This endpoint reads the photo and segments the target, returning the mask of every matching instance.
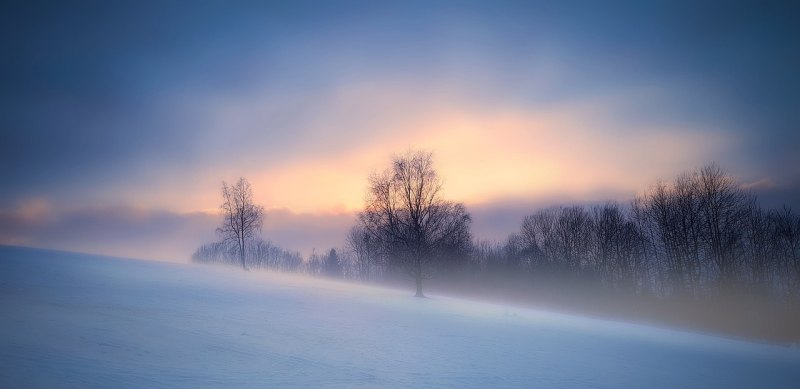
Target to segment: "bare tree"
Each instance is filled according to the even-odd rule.
[[[263,221],[263,207],[253,203],[252,189],[249,182],[245,178],[241,178],[233,185],[229,185],[224,181],[222,185],[223,202],[221,208],[224,219],[222,224],[217,230],[224,241],[233,242],[238,252],[241,263],[243,269],[247,270],[246,259],[246,244],[261,230]]]
[[[625,224],[625,217],[617,203],[608,202],[602,206],[596,206],[591,209],[592,225],[591,231],[593,236],[591,248],[592,250],[593,267],[598,275],[611,286],[615,286],[620,281],[614,278],[617,273],[627,273],[625,267],[627,263],[623,262],[619,255],[619,246],[624,242],[623,235]]]
[[[557,254],[564,262],[569,273],[578,274],[587,266],[587,257],[589,253],[591,245],[591,217],[585,209],[579,206],[570,206],[559,209],[558,216],[555,223],[555,231],[557,239]]]
[[[342,277],[343,273],[343,267],[339,256],[335,249],[331,248],[329,252],[324,259],[324,271],[325,275],[329,277],[338,278]]]
[[[800,302],[800,215],[794,213],[790,207],[786,206],[778,210],[773,210],[769,216],[772,222],[774,254],[778,259],[780,267],[785,279],[785,288],[790,291],[790,295],[795,298]]]
[[[624,209],[617,202],[608,202],[601,206],[596,206],[591,209],[592,215],[592,227],[591,262],[596,274],[607,287],[633,291],[646,288],[646,267],[644,261],[646,245],[646,239],[633,221],[631,213]]]
[[[773,283],[773,275],[775,271],[773,264],[775,260],[774,254],[771,246],[771,237],[772,221],[758,203],[754,197],[749,202],[743,232],[743,241],[745,248],[745,256],[744,260],[746,267],[743,269],[749,277],[750,286],[756,293],[763,293],[769,289],[769,285]]]
[[[463,204],[446,201],[441,197],[442,182],[433,167],[431,152],[410,151],[405,154],[394,157],[390,168],[379,174],[374,174],[370,177],[365,210],[358,215],[361,226],[378,242],[386,257],[393,261],[416,281],[416,296],[423,297],[423,280],[430,277],[432,261],[445,255],[446,248],[452,246],[453,241],[462,241],[464,236],[469,236],[469,225],[471,220]]]
[[[380,264],[379,252],[376,239],[360,225],[356,225],[351,228],[347,236],[347,244],[350,251],[354,254],[356,270],[359,278],[363,281],[369,282],[372,278],[372,274]]]
[[[700,200],[700,209],[703,217],[704,229],[703,237],[709,250],[709,256],[718,273],[720,287],[725,288],[730,287],[736,276],[737,258],[736,254],[744,225],[743,221],[747,213],[747,208],[748,199],[735,180],[716,164],[711,164],[701,168],[697,177]]]
[[[269,242],[258,239],[255,239],[247,248],[248,262],[251,268],[256,268],[269,269],[287,272],[295,272],[301,270],[303,263],[302,255],[298,252],[293,252],[276,246]],[[234,266],[240,266],[241,262],[240,257],[240,252],[235,241],[223,241],[206,244],[201,246],[195,251],[192,257],[192,261],[198,263],[211,263],[224,264]]]
[[[505,261],[508,256],[504,251],[503,245],[498,242],[482,239],[475,242],[472,247],[471,259],[475,268],[479,273],[483,273],[494,270],[498,265],[503,266]],[[511,238],[510,236],[509,240],[518,240],[515,238]]]
[[[529,253],[531,265],[534,271],[552,272],[560,263],[557,252],[557,240],[555,226],[557,215],[555,207],[541,210],[533,214],[525,217],[521,226],[520,235],[524,246],[523,251]]]
[[[646,194],[634,201],[633,212],[639,226],[652,244],[655,263],[660,269],[662,283],[669,286],[672,293],[698,295],[702,273],[707,272],[709,265],[703,255],[703,228],[701,207],[699,173],[694,170],[680,175],[670,185],[660,181]]]

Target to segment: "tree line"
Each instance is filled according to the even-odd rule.
[[[470,233],[471,219],[465,205],[442,198],[442,181],[433,166],[432,153],[423,151],[411,151],[393,157],[386,170],[369,176],[365,205],[347,236],[345,248],[322,255],[314,254],[305,261],[283,250],[268,246],[285,254],[269,256],[254,248],[265,243],[251,238],[260,226],[260,208],[229,204],[228,196],[237,192],[223,184],[225,222],[243,226],[247,218],[228,210],[239,207],[244,214],[258,217],[247,237],[241,238],[246,231],[225,225],[219,229],[223,242],[201,247],[193,256],[200,262],[248,263],[252,266],[340,277],[370,282],[378,282],[404,275],[414,280],[417,296],[423,296],[423,283],[430,278],[457,279],[479,284],[501,283],[508,279],[520,279],[539,284],[577,282],[594,288],[645,295],[700,299],[730,293],[743,292],[796,301],[800,300],[800,216],[790,208],[767,209],[720,166],[712,164],[681,174],[669,182],[659,182],[629,203],[609,202],[593,206],[573,205],[540,209],[526,216],[517,231],[503,241],[475,240]],[[283,257],[297,258],[290,266],[278,265]],[[250,192],[249,184],[243,179],[234,186]],[[227,257],[215,254],[211,252],[226,252]]]
[[[202,245],[192,255],[192,261],[197,263],[212,264],[222,264],[234,266],[242,266],[242,256],[244,252],[246,260],[246,268],[251,268],[291,272],[300,272],[304,270],[306,262],[300,253],[283,249],[269,242],[258,239],[245,243],[244,249],[234,242],[227,240]]]

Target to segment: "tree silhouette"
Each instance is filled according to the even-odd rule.
[[[378,243],[369,232],[364,229],[360,224],[352,227],[348,233],[347,238],[347,245],[349,249],[355,257],[355,262],[356,272],[361,280],[369,282],[375,269],[381,265],[379,255],[379,250]]]
[[[257,232],[261,231],[263,220],[263,207],[253,203],[251,184],[245,178],[241,178],[232,186],[223,181],[222,187],[223,201],[221,208],[224,219],[222,224],[217,230],[224,242],[233,242],[238,252],[241,263],[243,269],[247,270],[246,261],[246,245],[248,241],[255,237]]]
[[[455,240],[461,241],[463,236],[469,236],[469,225],[471,220],[463,204],[447,201],[441,198],[441,181],[433,166],[432,153],[422,151],[408,151],[407,153],[393,157],[391,166],[380,174],[374,174],[370,177],[365,210],[359,214],[359,220],[363,229],[377,241],[387,259],[396,264],[416,281],[416,297],[423,297],[423,280],[431,276],[431,261],[446,255],[445,250]]]
[[[342,277],[342,268],[339,257],[335,249],[331,248],[329,252],[325,259],[324,267],[326,275],[330,277]]]

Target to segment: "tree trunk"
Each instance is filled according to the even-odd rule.
[[[248,270],[246,266],[245,256],[244,243],[243,241],[240,241],[239,247],[240,245],[240,257],[243,269],[244,270]]]
[[[416,283],[416,292],[415,297],[425,297],[423,293],[422,286],[422,277],[418,277],[415,279]]]

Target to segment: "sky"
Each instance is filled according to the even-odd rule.
[[[432,150],[447,199],[463,202],[472,215],[475,238],[501,239],[518,229],[522,217],[540,207],[558,204],[628,201],[658,180],[715,161],[759,195],[765,205],[800,205],[800,50],[796,6],[772,2],[415,1],[313,1],[267,2],[233,1],[33,2],[0,5],[0,180],[0,243],[185,262],[198,245],[216,240],[221,183],[245,177],[252,183],[256,201],[266,209],[262,236],[280,246],[306,254],[340,246],[363,202],[369,173],[385,169],[392,155],[412,148]]]

